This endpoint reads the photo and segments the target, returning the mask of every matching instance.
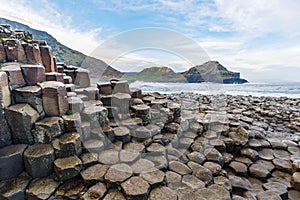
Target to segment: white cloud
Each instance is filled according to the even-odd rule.
[[[58,41],[67,46],[82,52],[88,54],[100,43],[99,36],[101,29],[100,27],[96,29],[82,31],[75,28],[71,25],[72,19],[64,14],[63,12],[59,12],[58,8],[48,0],[41,0],[43,1],[35,0],[29,2],[25,0],[0,0],[1,7],[0,8],[1,17],[20,22],[25,24],[31,27],[36,29],[45,31],[55,37]]]
[[[238,31],[242,31],[258,35],[266,33],[274,32],[278,32],[290,35],[296,35],[300,34],[300,30],[298,27],[300,20],[299,13],[300,1],[290,0],[271,0],[273,1],[267,0],[245,1],[237,0],[215,0],[215,1],[219,16],[231,22],[230,27]]]

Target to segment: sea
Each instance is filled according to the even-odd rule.
[[[300,98],[300,82],[282,82],[274,83],[276,82],[268,83],[257,83],[235,84],[229,84],[203,83],[176,83],[150,82],[136,81],[131,83],[130,82],[130,87],[142,89],[143,93],[147,93],[156,92],[167,94],[176,93],[180,93],[184,92],[187,93],[191,92],[200,94],[211,95],[221,94],[232,95],[249,95],[261,97],[262,96],[279,97]]]

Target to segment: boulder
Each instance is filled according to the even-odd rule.
[[[55,68],[54,64],[52,48],[49,46],[40,46],[40,50],[42,63],[43,64],[45,68],[45,72],[55,72]]]
[[[99,93],[102,94],[111,95],[112,93],[112,85],[108,82],[104,82],[106,83],[97,83],[97,88],[99,89]]]
[[[43,99],[43,105],[48,105],[44,107],[44,108],[46,115],[51,116],[61,116],[65,114],[67,112],[68,108],[67,92],[65,87],[63,83],[52,81],[46,81],[48,82],[40,83],[41,89],[42,87]]]
[[[12,131],[12,136],[14,143],[32,143],[33,141],[33,137],[31,133],[31,129],[32,129],[34,123],[38,118],[39,116],[36,110],[35,110],[28,104],[16,104],[5,109],[5,116],[10,127]]]
[[[64,131],[64,123],[62,118],[56,117],[47,117],[35,123],[35,127],[32,133],[35,142],[43,143],[47,143],[51,142],[54,138],[60,136]]]
[[[45,74],[45,70],[44,66],[40,65],[22,65],[21,67],[24,78],[28,86],[29,85],[36,85],[36,84],[46,80]]]
[[[19,144],[15,145],[11,145],[4,147],[0,149],[0,181],[14,177],[18,175],[24,171],[23,158],[22,158],[24,151],[27,146],[27,145],[22,144]]]
[[[55,158],[54,154],[54,150],[50,144],[37,144],[37,143],[33,145],[28,147],[25,151],[23,156],[26,172],[33,178],[44,177],[50,175],[53,171],[53,163]]]
[[[25,87],[17,88],[13,90],[14,99],[16,103],[27,103],[33,108],[40,114],[42,114],[44,110],[43,111],[42,95],[42,91],[40,87],[36,86],[27,86]]]

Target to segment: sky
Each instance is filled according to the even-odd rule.
[[[300,1],[294,0],[254,0],[250,1],[240,0],[155,0],[151,1],[141,0],[83,0],[79,1],[69,0],[0,0],[0,16],[5,18],[23,23],[33,28],[46,31],[63,44],[88,55],[97,56],[121,71],[138,71],[145,67],[166,65],[177,71],[183,71],[195,64],[201,64],[207,60],[216,60],[230,70],[240,72],[242,77],[252,82],[300,81],[300,11]],[[151,39],[152,44],[148,43],[142,48],[143,42],[137,38]],[[197,45],[199,60],[195,58],[195,45]],[[118,56],[112,60],[108,54],[112,52]],[[182,56],[189,52],[194,56]],[[159,35],[151,31],[158,30]],[[110,49],[105,49],[108,45]]]

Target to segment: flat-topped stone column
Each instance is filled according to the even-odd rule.
[[[47,46],[40,46],[40,49],[42,62],[45,67],[45,71],[48,72],[54,72],[55,70],[55,66],[54,66],[55,64],[53,58],[53,54],[52,49],[51,47],[46,45]]]
[[[24,151],[27,146],[28,145],[23,144],[19,144],[17,145],[11,145],[4,147],[0,149],[0,181],[6,179],[14,177],[18,175],[24,171],[23,160],[22,156]]]
[[[91,84],[89,75],[89,71],[87,69],[79,68],[75,71],[75,79],[73,79],[75,85],[79,85],[78,86],[83,88],[90,87]]]
[[[48,105],[43,107],[47,116],[61,116],[65,114],[67,112],[68,108],[67,92],[64,84],[60,82],[52,81],[48,81],[38,84],[41,86],[43,95],[43,105]]]
[[[21,68],[19,64],[20,63],[5,63],[3,67],[0,69],[5,72],[6,72],[8,80],[9,85],[13,90],[13,88],[22,87],[26,84],[23,76]]]
[[[43,111],[42,95],[42,91],[40,87],[36,86],[25,86],[27,87],[17,88],[13,90],[14,98],[15,102],[18,103],[27,103],[33,108],[40,114],[42,114],[44,110]]]
[[[32,108],[29,104],[16,104],[5,109],[5,116],[10,127],[12,131],[12,136],[14,143],[32,143],[33,141],[33,137],[31,133],[31,130],[34,123],[38,118],[39,116],[36,110]]]
[[[25,150],[24,155],[24,161],[26,170],[29,175],[33,178],[44,177],[50,175],[53,171],[53,165],[55,158],[54,154],[54,150],[50,144],[35,144],[31,146],[30,146]]]
[[[10,91],[8,87],[8,81],[7,74],[4,72],[0,72],[0,147],[3,146],[7,145],[11,143],[11,133],[4,115],[4,108],[10,105],[11,103],[11,96]]]
[[[36,84],[46,80],[45,71],[45,70],[44,66],[40,65],[22,65],[21,67],[23,75],[27,85],[36,85]]]
[[[46,74],[45,72],[46,78],[46,80],[49,81],[56,81],[60,82],[65,83],[64,81],[64,77],[63,73],[53,72],[47,72]]]
[[[34,43],[35,44],[31,44],[27,43],[28,44],[24,45],[23,44],[24,48],[28,62],[28,63],[33,64],[42,64],[42,61],[40,53],[39,45]]]
[[[58,117],[47,117],[35,123],[35,127],[33,131],[32,132],[34,139],[35,142],[43,143],[47,143],[51,142],[54,138],[60,136],[64,131],[64,122],[62,118]]]

